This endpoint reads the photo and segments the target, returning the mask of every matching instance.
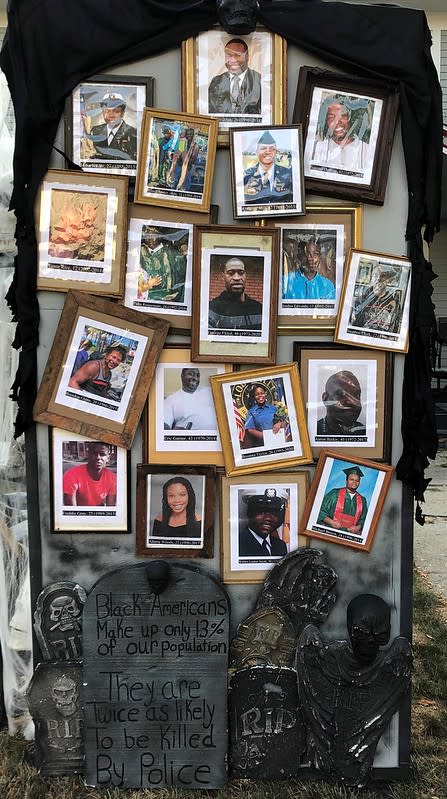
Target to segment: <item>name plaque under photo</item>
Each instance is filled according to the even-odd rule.
[[[86,761],[85,780],[88,785],[99,787],[212,789],[222,787],[227,779],[227,681],[229,626],[229,601],[224,589],[216,579],[196,567],[151,560],[151,564],[142,563],[118,569],[105,575],[96,583],[88,597],[84,612],[84,689]]]

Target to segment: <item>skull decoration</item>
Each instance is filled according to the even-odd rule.
[[[259,7],[259,0],[216,0],[216,9],[220,23],[226,32],[233,35],[246,35],[253,32],[256,27],[256,18]]]
[[[70,630],[80,631],[80,621],[81,611],[76,602],[75,599],[66,594],[62,594],[52,600],[50,606],[50,620],[52,624],[50,627],[50,632],[58,628],[62,633]]]
[[[77,710],[78,693],[76,683],[70,677],[62,676],[55,680],[54,684],[51,690],[51,696],[60,714],[65,717],[71,717]]]
[[[375,659],[380,648],[388,644],[390,637],[390,609],[386,602],[378,596],[370,594],[363,594],[355,597],[349,604],[347,610],[347,626],[352,649],[359,663],[364,664],[372,663]]]

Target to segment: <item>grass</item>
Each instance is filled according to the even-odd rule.
[[[434,592],[422,576],[415,572],[414,587],[414,642],[415,660],[412,708],[412,777],[407,783],[373,783],[363,790],[349,789],[319,781],[304,782],[297,779],[276,782],[230,781],[224,790],[216,791],[144,790],[94,789],[85,786],[80,777],[43,778],[36,772],[33,759],[33,744],[16,737],[10,737],[5,730],[0,733],[0,799],[193,799],[209,797],[213,799],[445,799],[447,792],[447,624],[446,605]]]

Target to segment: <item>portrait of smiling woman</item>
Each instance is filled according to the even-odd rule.
[[[163,486],[162,493],[162,512],[154,520],[152,532],[153,537],[172,537],[176,538],[187,537],[200,537],[201,531],[201,517],[195,513],[196,503],[196,495],[189,480],[181,475],[170,478]]]

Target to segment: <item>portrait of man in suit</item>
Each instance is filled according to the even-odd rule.
[[[242,498],[247,506],[248,523],[242,527],[239,533],[239,557],[282,557],[288,553],[287,543],[280,538],[277,531],[283,525],[287,501],[285,496],[279,496],[275,488],[267,488],[261,493],[254,493],[254,491],[244,491]]]
[[[208,90],[208,114],[248,114],[259,115],[261,111],[261,74],[249,67],[249,52],[247,43],[242,38],[233,38],[226,43],[224,49],[224,55],[226,71],[212,78]]]

